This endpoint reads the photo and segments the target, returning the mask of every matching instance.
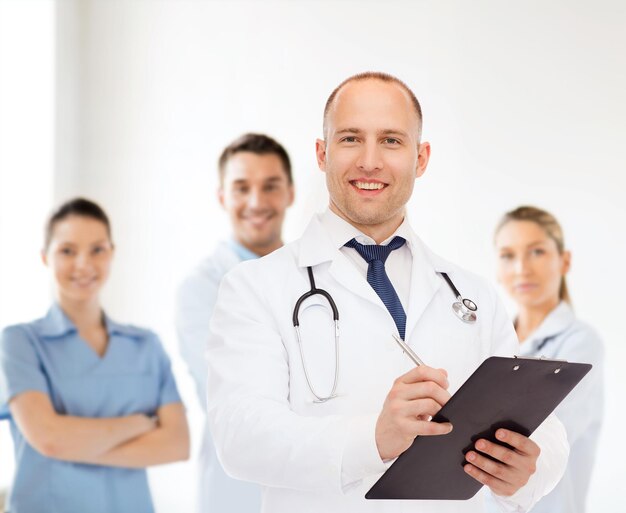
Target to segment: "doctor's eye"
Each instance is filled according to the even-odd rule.
[[[97,246],[95,246],[92,250],[92,254],[97,255],[105,253],[107,249],[105,246],[101,245]]]
[[[392,137],[387,137],[382,141],[386,144],[391,145],[399,145],[401,141],[396,138]]]
[[[75,254],[74,250],[72,248],[68,247],[63,247],[59,249],[59,253],[63,255],[64,256],[71,256]]]
[[[531,250],[531,255],[536,256],[541,256],[545,254],[547,252],[542,248],[533,248],[535,249]]]
[[[511,253],[501,253],[499,257],[502,260],[512,260],[514,257],[515,256]]]
[[[346,136],[339,141],[341,142],[350,143],[354,143],[358,141],[357,140],[356,136]]]
[[[238,185],[233,188],[233,192],[236,194],[241,194],[239,195],[246,194],[249,192],[249,187],[244,185]]]

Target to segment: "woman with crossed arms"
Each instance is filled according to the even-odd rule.
[[[44,318],[4,328],[0,340],[0,405],[8,403],[11,415],[11,429],[15,447],[16,471],[8,502],[8,511],[15,513],[151,513],[153,509],[145,467],[188,459],[189,439],[186,417],[167,357],[156,334],[147,330],[114,322],[102,311],[99,292],[107,279],[114,251],[108,217],[98,205],[81,198],[64,203],[48,220],[42,258],[54,280],[56,300]]]

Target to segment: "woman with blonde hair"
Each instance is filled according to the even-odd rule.
[[[571,265],[571,252],[565,247],[562,229],[555,217],[544,210],[529,206],[522,206],[505,214],[497,225],[494,242],[497,254],[497,279],[518,307],[514,326],[520,342],[519,355],[542,357],[594,364],[592,370],[555,411],[566,428],[570,449],[569,463],[565,474],[555,489],[535,506],[533,513],[583,513],[585,506],[603,413],[603,344],[595,331],[577,318],[572,308],[566,277]]]

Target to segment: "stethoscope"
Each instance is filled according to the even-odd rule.
[[[339,311],[331,295],[325,289],[316,288],[312,267],[308,265],[307,269],[310,285],[310,290],[301,295],[296,302],[294,309],[292,318],[300,353],[305,379],[309,389],[315,398],[314,403],[323,403],[337,397],[336,391],[338,382],[339,368]],[[319,395],[315,390],[310,379],[307,368],[299,326],[300,326],[299,315],[300,308],[303,302],[314,295],[321,295],[326,299],[332,311],[334,324],[335,360],[335,369],[332,389],[329,395],[325,396]],[[452,304],[452,309],[457,317],[464,322],[470,324],[476,322],[477,318],[476,312],[478,308],[475,302],[467,298],[463,298],[447,274],[443,272],[438,272],[444,279],[454,294],[457,300]]]

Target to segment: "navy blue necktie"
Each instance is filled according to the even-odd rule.
[[[365,245],[358,243],[354,238],[345,244],[346,247],[354,248],[368,264],[367,280],[384,304],[391,315],[397,327],[400,336],[404,341],[406,322],[406,315],[398,296],[385,270],[385,262],[392,251],[399,248],[405,244],[405,239],[396,235],[388,245]]]

